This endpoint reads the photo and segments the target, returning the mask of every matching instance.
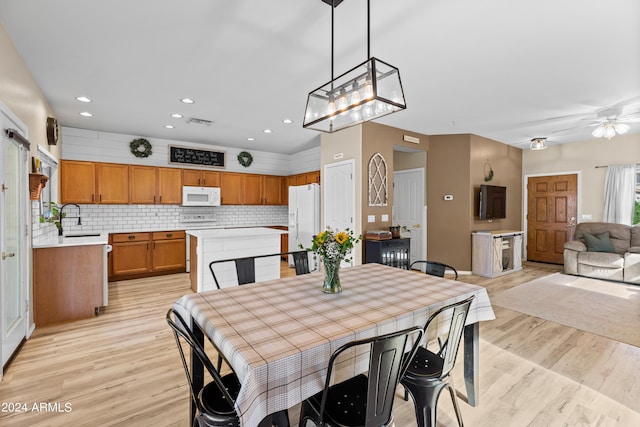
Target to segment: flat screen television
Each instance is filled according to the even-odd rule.
[[[480,219],[486,219],[486,220],[506,218],[506,187],[487,185],[481,185],[479,195],[479,215]]]

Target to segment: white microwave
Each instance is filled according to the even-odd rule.
[[[183,186],[182,201],[182,206],[220,206],[220,188],[214,187]]]

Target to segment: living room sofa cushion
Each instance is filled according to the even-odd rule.
[[[609,232],[605,232],[599,233],[595,235],[584,232],[583,235],[588,252],[613,252],[615,251],[609,237]]]

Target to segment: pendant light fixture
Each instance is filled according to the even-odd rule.
[[[532,138],[530,144],[530,149],[533,150],[542,150],[547,148],[546,141],[547,138]]]
[[[331,81],[309,93],[302,127],[330,133],[393,113],[405,109],[406,105],[398,68],[397,68],[370,55],[370,0],[367,0],[367,60],[335,78],[333,65],[334,53],[334,10],[343,0],[321,0],[331,6]]]

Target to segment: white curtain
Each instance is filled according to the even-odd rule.
[[[632,225],[633,219],[635,191],[635,183],[636,171],[637,165],[622,165],[608,166],[605,180],[604,199],[604,210],[603,221],[613,223]]]

